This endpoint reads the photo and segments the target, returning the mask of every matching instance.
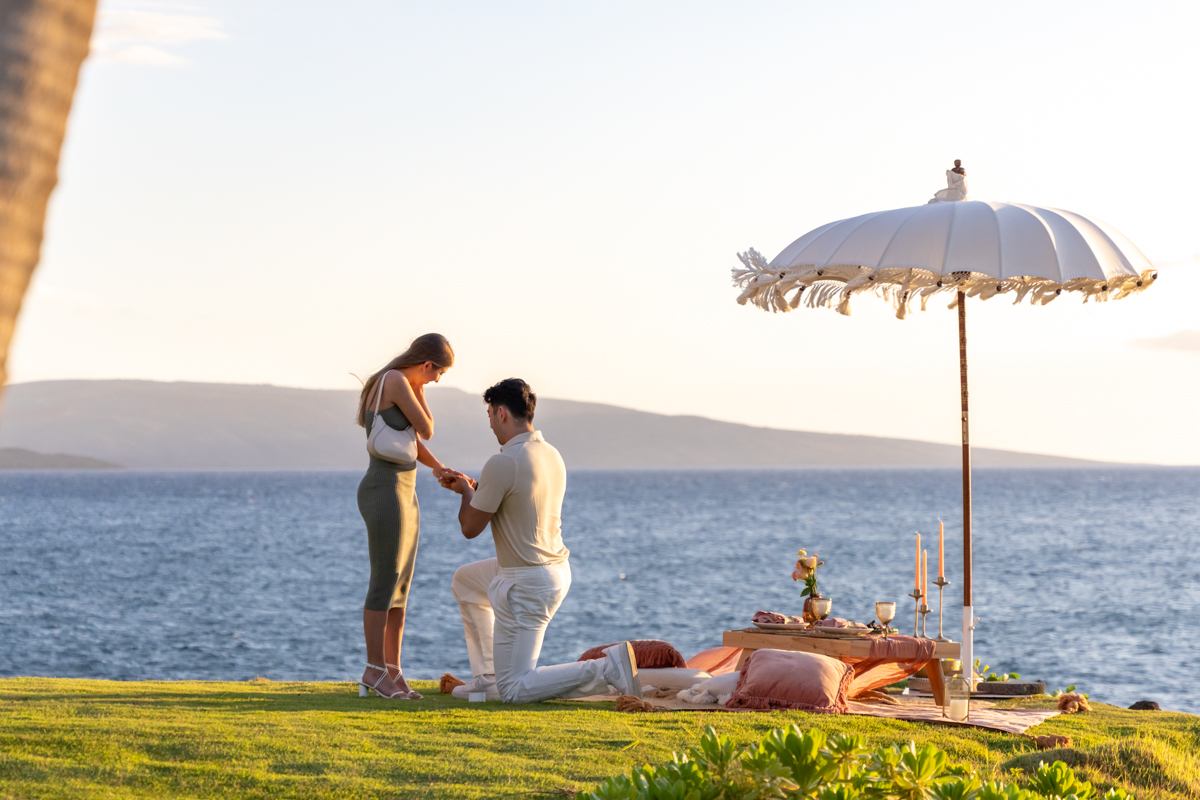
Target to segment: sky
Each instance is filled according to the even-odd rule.
[[[1026,203],[1087,213],[1123,231],[1162,271],[1151,290],[1120,302],[1084,305],[1071,295],[1036,309],[997,299],[968,306],[973,444],[1144,464],[1200,464],[1200,199],[1197,149],[1200,9],[1187,3],[709,2],[536,3],[256,0],[193,3],[102,0],[91,56],[83,68],[37,272],[10,353],[10,379],[135,378],[351,388],[422,332],[440,331],[452,341],[458,361],[442,382],[474,392],[512,374],[527,379],[539,394],[786,428],[958,442],[957,315],[939,301],[899,322],[886,302],[859,296],[849,318],[821,308],[774,315],[737,303],[730,277],[739,253],[753,246],[769,258],[813,227],[862,213],[923,203],[940,187],[953,158],[965,161],[973,198]]]

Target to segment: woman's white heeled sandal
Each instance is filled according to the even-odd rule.
[[[379,670],[382,674],[374,683],[369,685],[360,681],[359,684],[359,697],[368,697],[371,690],[375,691],[377,696],[388,699],[408,699],[407,693],[399,692],[390,695],[384,693],[377,688],[380,683],[389,676],[386,669],[373,664],[367,663],[365,667]]]
[[[398,698],[400,694],[406,695],[401,699],[423,699],[423,695],[410,688],[409,692],[400,692],[397,696]],[[402,672],[399,666],[394,664],[385,664],[385,666],[391,669],[395,669],[397,673],[397,678],[402,678]],[[394,682],[397,679],[393,679]]]

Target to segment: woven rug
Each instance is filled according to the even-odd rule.
[[[1022,735],[1030,728],[1060,713],[1057,709],[1000,709],[992,707],[983,707],[982,703],[972,702],[970,720],[963,722],[954,722],[943,717],[941,708],[933,704],[907,702],[897,706],[877,704],[860,703],[849,701],[850,713],[856,715],[884,717],[917,722],[925,722],[960,727],[973,727]]]
[[[906,701],[897,706],[872,703],[861,703],[850,701],[850,715],[879,717],[960,727],[972,727],[1016,734],[1023,734],[1030,728],[1060,713],[1057,709],[998,709],[987,703],[973,701],[970,719],[965,722],[953,722],[941,716],[941,708],[930,702]],[[704,705],[694,705],[672,698],[647,698],[643,702],[665,710],[679,711],[729,713],[763,713],[753,709],[728,709],[718,704]],[[615,699],[612,694],[578,698],[578,702],[611,702]]]

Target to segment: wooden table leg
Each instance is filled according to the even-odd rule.
[[[925,666],[925,672],[930,684],[931,689],[936,705],[941,706],[945,705],[944,683],[941,664],[941,660],[935,659],[929,661]]]
[[[737,671],[741,671],[751,655],[755,650],[743,648],[739,657],[736,668]]]

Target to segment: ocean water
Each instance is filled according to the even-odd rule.
[[[114,679],[355,680],[362,670],[361,606],[368,571],[365,532],[354,501],[359,473],[147,473],[115,472],[0,472],[0,674]],[[915,529],[922,531],[936,566],[936,518],[946,520],[946,630],[958,639],[962,582],[959,475],[955,470],[776,470],[768,471],[571,471],[563,521],[575,581],[549,630],[541,664],[572,660],[592,646],[628,638],[664,638],[686,655],[720,644],[721,630],[746,626],[756,609],[800,613],[800,586],[789,579],[799,546],[822,556],[821,586],[839,616],[870,621],[875,600],[898,600],[900,629],[911,631]],[[1059,689],[1073,683],[1099,701],[1123,705],[1150,698],[1171,709],[1200,713],[1192,682],[1200,669],[1200,468],[1107,468],[1083,470],[978,470],[974,477],[976,650],[994,672],[1014,671]],[[459,615],[448,585],[457,565],[493,555],[490,535],[464,541],[456,526],[457,496],[440,489],[425,470],[418,481],[423,528],[403,654],[406,676],[469,675]]]

